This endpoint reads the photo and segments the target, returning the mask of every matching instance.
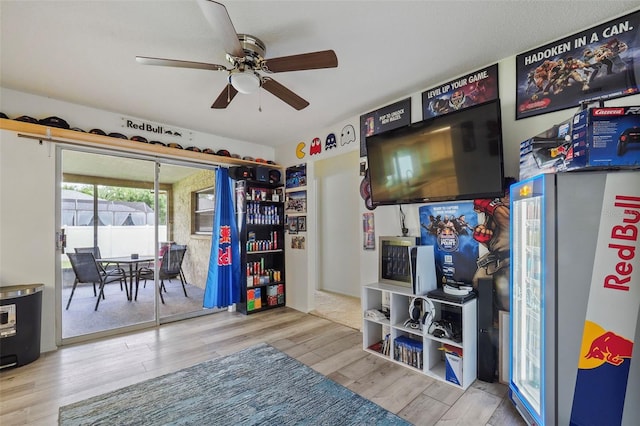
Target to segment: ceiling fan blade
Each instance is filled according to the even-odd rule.
[[[227,107],[234,98],[238,92],[231,84],[228,84],[223,90],[214,102],[210,108],[217,109],[223,109]]]
[[[141,64],[147,65],[151,65],[164,66],[185,68],[200,69],[219,71],[222,70],[228,70],[225,66],[214,64],[169,59],[148,57],[136,56],[136,61]]]
[[[272,79],[268,77],[262,77],[262,88],[263,88],[277,97],[297,110],[301,110],[305,108],[309,105],[309,102],[299,96],[284,86]]]
[[[321,51],[282,57],[268,59],[264,61],[263,69],[267,72],[281,72],[329,68],[338,67],[338,60],[334,50],[324,50],[326,51]]]
[[[239,41],[238,37],[226,8],[223,4],[210,0],[198,0],[198,3],[203,12],[207,20],[216,33],[221,42],[225,52],[236,57],[244,57],[244,51]]]

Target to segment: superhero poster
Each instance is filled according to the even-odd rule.
[[[394,129],[411,124],[411,98],[408,98],[360,116],[360,157],[366,157],[366,137],[381,133],[385,131]]]
[[[436,269],[436,278],[440,284],[470,284],[476,272],[479,253],[479,244],[473,237],[474,230],[478,224],[478,216],[474,209],[473,202],[463,201],[464,202],[436,203],[429,204],[419,208],[419,214],[421,233],[421,245],[434,245],[434,250]]]
[[[640,75],[640,36],[638,30],[640,23],[640,10],[606,23],[516,56],[516,120],[555,111],[577,107],[582,103],[637,94],[639,90],[638,82]]]
[[[498,66],[496,64],[480,70],[479,70],[436,87],[427,90],[422,93],[422,98],[423,120],[466,108],[478,104],[494,100],[498,98]]]

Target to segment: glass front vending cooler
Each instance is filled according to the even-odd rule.
[[[512,396],[518,399],[516,406],[522,411],[523,406],[534,419],[539,420],[544,411],[543,382],[544,327],[543,302],[544,277],[541,273],[543,266],[543,226],[544,198],[542,192],[542,184],[536,192],[534,181],[526,181],[512,186],[511,199],[511,236],[512,240],[511,251],[512,260],[511,293],[511,386]]]

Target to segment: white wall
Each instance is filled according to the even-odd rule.
[[[313,170],[313,164],[318,161],[332,158],[350,151],[359,150],[359,119],[360,115],[411,96],[412,112],[412,122],[420,121],[422,117],[421,92],[441,83],[435,83],[418,92],[407,94],[400,94],[398,98],[383,105],[378,105],[326,128],[309,133],[293,143],[276,147],[276,157],[280,164],[288,166],[307,162],[307,170]],[[570,117],[576,112],[577,108],[545,114],[521,120],[515,121],[516,101],[516,67],[515,56],[499,61],[499,91],[501,103],[504,164],[505,176],[519,177],[519,143]],[[316,276],[322,276],[323,271],[316,272],[314,261],[316,254],[311,252],[318,239],[318,232],[324,232],[323,229],[310,228],[307,237],[307,258],[302,260],[300,253],[296,253],[296,260],[287,255],[287,271],[288,289],[292,288],[290,277],[295,277],[296,292],[307,291],[307,297],[299,295],[292,307],[304,311],[313,310],[313,298],[308,296],[314,292]],[[355,143],[340,145],[335,149],[311,156],[307,155],[301,159],[296,156],[296,148],[301,141],[306,144],[306,153],[312,139],[319,136],[323,143],[327,134],[334,133],[339,137],[341,129],[348,124],[353,125],[356,130],[357,139]],[[359,259],[359,286],[377,281],[377,250],[365,250],[360,247],[357,254],[353,253],[351,246],[336,247],[337,256]],[[376,242],[379,236],[388,235],[401,235],[399,206],[381,206],[374,210]],[[406,216],[405,223],[411,236],[420,236],[420,227],[418,211],[420,204],[402,206]],[[640,105],[640,94],[610,101],[605,105]],[[318,210],[309,208],[308,223],[319,221],[314,216]],[[359,197],[360,213],[359,218],[361,224],[361,214],[367,211],[364,202]],[[318,198],[316,203],[340,203],[339,199],[326,200]],[[308,199],[315,199],[313,188],[309,188]],[[356,170],[364,158],[353,162],[353,166]],[[307,180],[312,182],[315,177],[311,171]],[[475,70],[460,70],[461,76]],[[308,280],[306,285],[300,281],[306,274]],[[360,240],[362,240],[362,225],[359,224]],[[331,198],[335,196],[328,192],[327,197]],[[447,80],[453,80],[457,76],[452,76]],[[308,301],[299,305],[298,301]],[[344,184],[351,184],[345,180]]]
[[[221,149],[227,149],[231,152],[242,156],[249,155],[255,158],[273,159],[274,150],[270,147],[210,134],[184,129],[188,134],[179,139],[164,140],[164,136],[140,130],[134,132],[124,126],[123,115],[116,113],[97,109],[25,93],[0,87],[0,110],[8,116],[14,118],[25,115],[40,119],[51,116],[56,116],[66,120],[71,127],[75,127],[88,131],[95,128],[101,129],[107,133],[117,132],[129,137],[139,135],[151,140],[158,140],[164,142],[176,142],[185,147],[196,146],[202,149],[209,148],[216,150]],[[179,127],[169,123],[156,123],[171,127]],[[125,116],[130,119],[136,119],[136,117]]]
[[[45,285],[43,295],[41,352],[47,352],[56,349],[55,325],[56,321],[56,257],[59,252],[55,248],[55,205],[56,189],[55,144],[18,137],[14,132],[2,130],[0,134],[0,287],[22,284],[41,283]],[[40,118],[54,115],[65,119],[71,126],[85,129],[100,128],[107,132],[117,132],[122,120],[120,115],[46,98],[0,88],[0,110],[10,117],[25,115]],[[235,154],[274,159],[274,150],[269,147],[196,132],[192,132],[191,144],[203,148],[221,149],[232,146]]]
[[[20,139],[12,132],[0,131],[0,286],[39,283],[45,284],[43,294],[41,351],[48,351],[55,348],[55,258],[56,252],[54,247],[55,229],[54,217],[55,189],[55,150],[50,143],[39,144],[36,140]]]

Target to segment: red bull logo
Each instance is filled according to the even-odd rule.
[[[587,321],[586,320],[581,348],[581,354],[578,366],[581,369],[594,369],[606,363],[615,366],[620,366],[625,360],[632,358],[633,341],[611,331],[605,329],[595,322]]]
[[[584,331],[578,366],[578,370],[571,415],[571,424],[588,426],[611,425],[617,425],[621,424],[633,347],[633,341],[604,328],[592,321],[585,321]]]
[[[632,357],[633,342],[612,332],[609,331],[595,338],[591,344],[588,352],[585,357],[587,360],[593,358],[607,362],[616,366],[618,366],[624,362],[624,359]]]

